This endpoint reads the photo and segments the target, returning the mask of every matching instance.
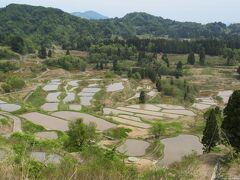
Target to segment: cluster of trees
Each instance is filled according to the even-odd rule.
[[[81,58],[68,55],[69,56],[65,56],[57,59],[56,58],[52,58],[45,60],[45,64],[48,66],[57,67],[62,68],[66,70],[76,70],[85,71],[86,67],[86,62],[82,59]]]
[[[240,150],[240,137],[239,133],[240,125],[240,116],[239,112],[240,106],[240,90],[237,90],[233,92],[233,93],[229,100],[229,101],[223,112],[217,107],[208,111],[205,116],[206,118],[206,125],[203,134],[202,142],[204,146],[204,151],[206,152],[210,152],[212,148],[216,146],[217,144],[222,142],[229,143],[231,144],[238,153]]]
[[[226,60],[227,60],[226,65],[237,65],[235,64],[240,63],[240,50],[238,49],[225,48],[224,51],[223,55]]]
[[[10,78],[9,76],[1,86],[2,89],[7,93],[9,92],[18,90],[22,89],[25,85],[24,79],[23,81],[20,77],[14,76],[10,76]]]

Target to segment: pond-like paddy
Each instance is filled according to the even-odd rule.
[[[75,99],[75,94],[73,93],[67,93],[66,97],[63,99],[64,104],[65,103],[68,103],[74,101]]]
[[[41,109],[45,111],[50,112],[57,111],[58,109],[58,105],[60,104],[56,103],[45,103],[45,104],[41,106]]]
[[[101,88],[93,87],[89,87],[82,89],[82,91],[78,94],[80,97],[80,104],[84,106],[90,106],[91,104],[91,100],[92,100],[94,95],[101,90]]]
[[[58,137],[57,133],[55,132],[37,132],[39,133],[35,133],[35,136],[36,138],[46,140],[44,139],[51,140],[59,138]]]
[[[30,157],[30,158],[34,160],[45,164],[46,165],[50,163],[53,164],[59,164],[61,160],[61,157],[59,155],[55,154],[48,154],[44,152],[31,152]]]
[[[122,145],[117,148],[117,149],[119,152],[124,154],[128,156],[134,156],[134,157],[138,156],[142,156],[146,153],[146,149],[151,145],[147,142],[142,140],[131,139],[127,139]]]
[[[36,112],[31,112],[33,113],[27,113],[20,116],[30,121],[35,124],[43,126],[44,128],[48,130],[52,130],[67,131],[68,129],[68,121],[66,121],[62,119],[50,116]]]
[[[113,83],[107,86],[107,92],[114,92],[119,91],[124,89],[123,83],[121,82],[119,83]]]
[[[65,119],[71,121],[73,121],[79,119],[83,119],[83,122],[86,124],[90,124],[88,123],[92,122],[96,124],[96,129],[100,131],[103,131],[116,126],[115,124],[109,122],[104,120],[88,114],[76,112],[66,111],[60,111],[52,114],[53,116]]]
[[[58,96],[62,93],[60,92],[55,92],[53,93],[49,93],[46,98],[46,101],[49,102],[60,102],[60,99],[59,101]]]
[[[179,136],[171,138],[167,138],[160,141],[164,144],[164,158],[161,160],[160,160],[158,164],[161,166],[167,166],[175,162],[180,161],[184,156],[189,155],[194,152],[195,152],[198,154],[202,154],[203,150],[202,152],[203,145],[200,142],[198,137],[191,135],[179,135]]]
[[[21,109],[21,106],[16,104],[12,104],[5,103],[1,104],[0,105],[0,110],[8,112],[13,112],[18,110]]]

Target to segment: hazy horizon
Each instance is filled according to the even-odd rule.
[[[194,0],[130,0],[132,1],[126,0],[119,1],[111,0],[90,0],[82,2],[75,0],[70,0],[66,1],[62,0],[51,0],[53,1],[45,0],[6,0],[4,1],[0,1],[0,7],[4,7],[12,3],[21,4],[25,4],[41,6],[58,8],[69,13],[76,12],[95,11],[103,15],[111,18],[116,17],[122,17],[127,14],[133,12],[145,12],[157,16],[178,21],[187,21],[203,23],[203,24],[213,22],[222,22],[227,24],[240,22],[240,2],[237,0],[211,0],[213,1],[203,0],[197,2]]]

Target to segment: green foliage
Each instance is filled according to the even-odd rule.
[[[58,59],[48,59],[44,62],[49,66],[58,67],[68,70],[74,70],[85,71],[86,66],[86,62],[82,59],[78,57],[74,57],[69,55],[70,56],[65,56]]]
[[[1,87],[6,91],[4,92],[8,92],[22,89],[25,86],[25,82],[20,78],[16,76],[12,76],[8,77],[5,81],[5,84],[1,84],[3,85]]]
[[[119,127],[117,128],[111,129],[109,130],[105,133],[106,135],[115,139],[123,139],[128,137],[128,132],[131,132],[131,129],[123,128],[124,127]]]
[[[33,133],[44,131],[45,129],[45,128],[39,125],[37,125],[29,121],[25,120],[23,121],[22,122],[22,130],[26,133],[35,134]]]
[[[202,144],[204,145],[204,152],[208,153],[209,152],[210,152],[213,147],[215,147],[220,140],[221,134],[221,129],[222,117],[222,113],[218,107],[214,108],[216,109],[212,109],[206,113],[205,118],[206,116],[206,124],[205,128],[203,132]]]
[[[41,88],[43,87],[37,87],[37,89],[30,95],[26,101],[28,103],[35,107],[39,107],[45,103],[46,92]]]
[[[238,50],[234,50],[230,48],[225,48],[223,51],[223,57],[226,58],[227,62],[225,63],[229,66],[234,65],[238,62],[236,61],[240,61],[240,51]]]
[[[240,107],[240,90],[235,90],[237,91],[234,91],[228,102],[228,103],[224,110],[224,119],[222,124],[222,128],[225,134],[226,139],[227,137],[227,142],[231,142],[229,143],[238,151],[240,151],[240,133],[239,135],[240,127],[240,115],[239,111]]]
[[[158,122],[153,123],[151,128],[150,129],[151,134],[152,134],[156,137],[154,138],[159,138],[164,132],[165,130],[164,125],[160,122],[156,121]]]
[[[81,119],[79,119],[75,121],[70,123],[69,126],[69,130],[67,131],[67,135],[69,136],[68,140],[65,142],[65,146],[70,150],[73,151],[77,151],[82,150],[83,147],[87,145],[90,145],[92,140],[93,141],[96,140],[96,136],[97,137],[95,124],[90,123],[89,125],[85,125]]]

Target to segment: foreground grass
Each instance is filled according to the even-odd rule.
[[[35,107],[39,107],[45,103],[45,98],[47,94],[46,93],[41,87],[38,87],[28,98],[26,102]]]

